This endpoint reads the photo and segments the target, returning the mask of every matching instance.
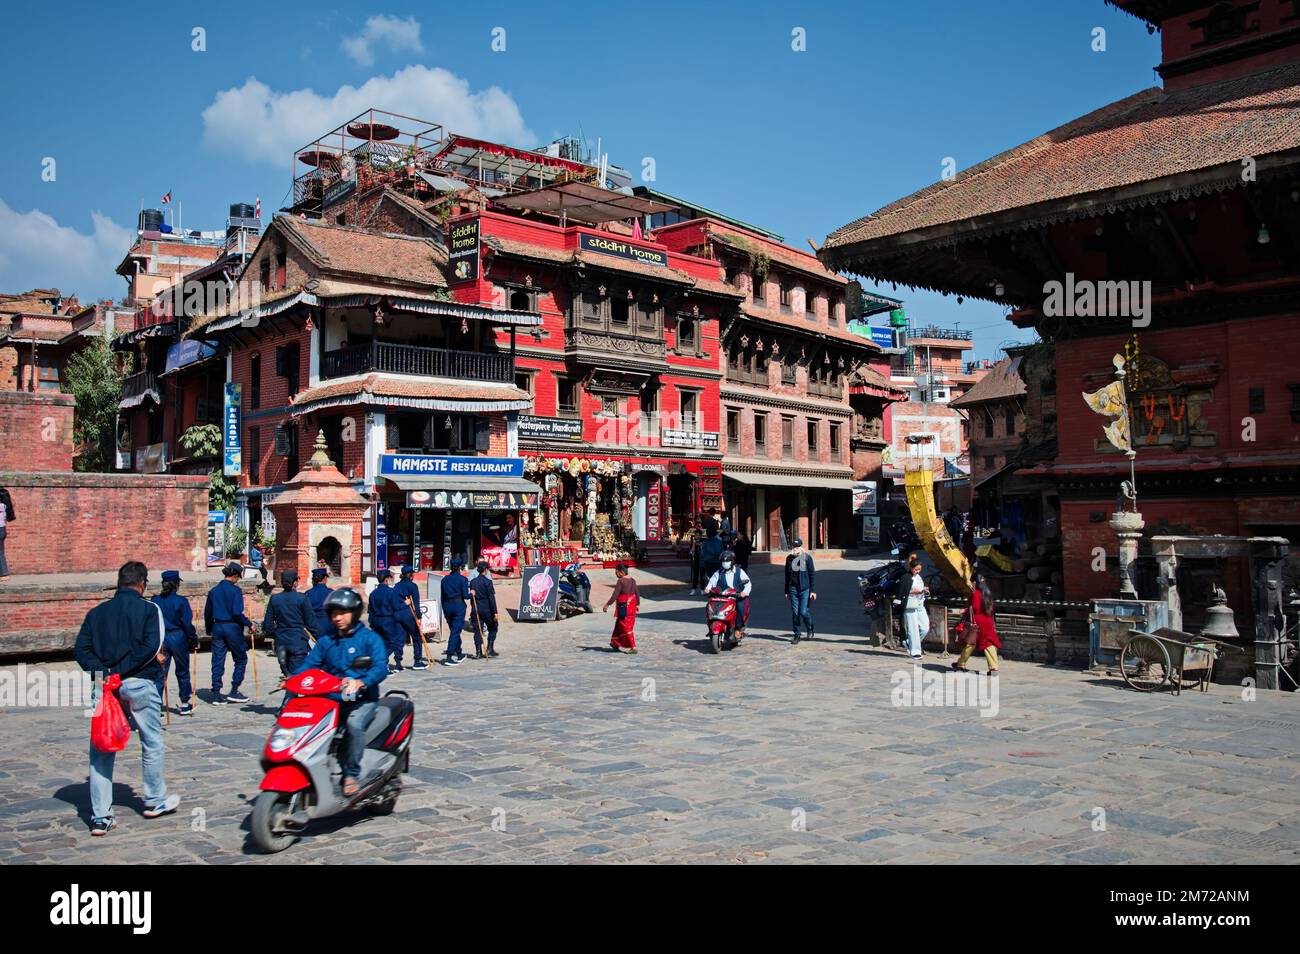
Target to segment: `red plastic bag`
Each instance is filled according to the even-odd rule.
[[[117,691],[121,685],[121,675],[113,674],[105,678],[99,702],[92,716],[91,729],[91,741],[94,748],[102,752],[118,752],[126,747],[130,735],[130,726],[117,695]]]

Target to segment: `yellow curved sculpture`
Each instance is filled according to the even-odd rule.
[[[924,548],[950,585],[962,596],[969,596],[972,590],[972,572],[970,564],[960,549],[958,541],[953,541],[936,512],[933,490],[933,471],[923,467],[910,467],[905,474],[905,488],[909,509],[916,532]]]

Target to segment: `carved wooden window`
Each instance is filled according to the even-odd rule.
[[[756,452],[761,453],[765,451],[766,445],[767,415],[765,412],[755,412],[754,419],[754,435]]]
[[[633,302],[620,295],[610,297],[610,324],[613,329],[626,331],[631,329],[632,321]]]
[[[727,442],[728,451],[735,452],[739,450],[740,444],[740,411],[733,408],[728,408],[726,412]]]
[[[694,431],[699,430],[700,421],[699,414],[700,392],[696,390],[679,388],[680,404],[680,429],[687,431]]]
[[[580,391],[577,379],[556,375],[557,399],[557,414],[565,416],[577,416],[579,412],[579,399]]]
[[[1249,3],[1239,6],[1225,0],[1225,2],[1216,3],[1205,17],[1189,22],[1190,28],[1202,30],[1202,42],[1193,45],[1197,47],[1218,44],[1258,30],[1258,20],[1248,23],[1249,15],[1256,12],[1259,6],[1258,2]]]

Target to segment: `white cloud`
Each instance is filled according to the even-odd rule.
[[[308,89],[276,91],[252,76],[241,86],[220,91],[203,113],[205,145],[231,151],[251,160],[263,160],[283,165],[291,160],[294,151],[372,106],[442,124],[447,132],[527,145],[534,141],[512,96],[495,86],[474,92],[467,81],[444,69],[413,64],[389,76],[374,76],[358,87],[346,85],[327,97]]]
[[[65,295],[77,294],[84,303],[99,297],[121,297],[125,283],[113,272],[135,237],[130,229],[120,226],[98,211],[90,212],[91,230],[89,234],[59,223],[50,215],[37,209],[24,213],[17,212],[0,199],[0,289],[9,292],[24,291],[34,287],[57,287]]]
[[[420,23],[413,18],[402,19],[387,15],[376,15],[368,18],[360,34],[341,40],[341,47],[347,55],[362,66],[371,66],[374,61],[374,46],[385,43],[393,52],[408,51],[418,53],[423,52],[420,36]]]

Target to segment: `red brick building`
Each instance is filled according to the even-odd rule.
[[[1279,535],[1300,543],[1300,346],[1294,332],[1300,298],[1300,110],[1300,40],[1294,3],[1281,0],[1217,3],[1170,0],[1115,0],[1115,4],[1162,31],[1162,84],[1113,103],[839,229],[828,238],[821,257],[832,267],[1015,305],[1012,321],[1054,344],[1058,454],[1026,472],[1050,477],[1059,488],[1066,596],[1073,600],[1114,594],[1116,538],[1107,524],[1128,461],[1103,439],[1103,423],[1078,396],[1113,379],[1112,356],[1125,355],[1139,507],[1146,521],[1145,534]],[[1238,611],[1250,604],[1244,563],[1230,570],[1209,561],[1192,561],[1179,573],[1178,586],[1191,626],[1205,603],[1209,581],[1221,576]],[[1112,555],[1108,573],[1093,570],[1095,547]],[[1149,557],[1139,587],[1155,596]]]

